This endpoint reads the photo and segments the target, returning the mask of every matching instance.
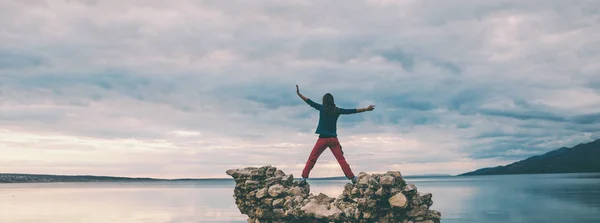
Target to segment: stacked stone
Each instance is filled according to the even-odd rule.
[[[237,205],[241,213],[249,216],[249,222],[293,222],[298,219],[304,219],[304,214],[300,209],[306,202],[311,187],[307,184],[301,186],[294,179],[293,175],[287,175],[282,171],[270,166],[265,166],[261,167],[250,167],[242,169],[232,170],[228,170],[227,174],[233,177],[236,183],[234,191],[234,197]]]
[[[357,183],[353,185],[349,183],[345,185],[344,191],[336,201],[338,207],[342,209],[346,217],[352,218],[358,222],[401,222],[430,223],[439,223],[441,216],[440,212],[429,209],[433,203],[432,198],[432,194],[428,193],[424,194],[418,192],[415,184],[407,184],[399,171],[389,171],[384,174],[375,174],[369,175],[363,172],[359,174]]]
[[[301,186],[294,180],[293,175],[287,175],[282,171],[270,166],[250,167],[242,169],[228,170],[227,174],[233,177],[236,183],[234,191],[234,198],[241,213],[248,215],[250,223],[261,222],[383,222],[417,223],[440,223],[441,213],[429,209],[433,202],[431,193],[423,194],[417,192],[417,188],[412,184],[407,185],[398,171],[389,171],[384,174],[376,174],[370,175],[361,172],[355,185],[349,183],[345,185],[343,193],[336,199],[323,194],[313,195],[308,184]]]

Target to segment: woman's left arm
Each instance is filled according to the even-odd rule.
[[[371,111],[374,110],[375,105],[369,105],[368,107],[364,108],[348,109],[340,108],[340,114],[352,114],[359,113],[367,111]]]

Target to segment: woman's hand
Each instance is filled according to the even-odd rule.
[[[372,105],[367,106],[369,107],[363,108],[358,108],[356,109],[357,113],[366,112],[366,111],[370,111],[374,110],[374,107],[376,106]]]
[[[297,92],[298,96],[300,94],[298,85],[296,85]]]
[[[371,111],[374,110],[375,106],[376,105],[369,105],[366,109],[367,111]]]

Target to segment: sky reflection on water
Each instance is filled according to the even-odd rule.
[[[232,195],[234,185],[232,181],[197,182],[137,183],[63,183],[41,184],[0,184],[0,219],[8,223],[36,222],[40,223],[103,222],[145,222],[152,223],[223,222],[246,222],[246,216],[240,214],[234,203]],[[515,223],[538,222],[600,222],[600,174],[552,174],[546,175],[493,176],[406,179],[411,183],[415,183],[421,193],[433,193],[434,209],[442,212],[442,223],[452,223],[511,222]],[[311,181],[311,190],[314,194],[323,193],[336,198],[342,191],[344,184],[349,181],[341,180],[316,181]]]

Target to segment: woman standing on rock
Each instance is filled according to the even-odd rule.
[[[342,169],[346,177],[352,181],[352,183],[356,183],[356,177],[351,170],[343,155],[342,148],[337,138],[336,127],[338,118],[340,115],[347,114],[352,114],[374,110],[374,105],[370,105],[366,108],[346,109],[336,107],[332,94],[328,93],[325,94],[322,99],[322,104],[319,104],[306,97],[300,93],[298,85],[296,85],[298,96],[309,105],[319,111],[319,119],[318,126],[315,132],[319,137],[310,154],[302,173],[302,177],[301,184],[305,184],[310,172],[314,166],[318,158],[325,149],[329,147]]]

